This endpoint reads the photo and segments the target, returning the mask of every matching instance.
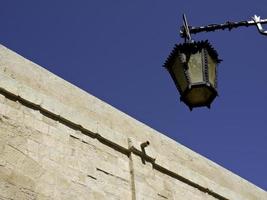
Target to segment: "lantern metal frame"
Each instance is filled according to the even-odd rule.
[[[207,106],[209,109],[212,102],[218,94],[217,89],[217,67],[215,67],[215,79],[213,85],[209,79],[209,75],[208,56],[210,56],[217,64],[222,61],[218,58],[218,54],[216,51],[207,40],[205,41],[186,43],[176,45],[170,55],[165,62],[164,66],[169,72],[181,96],[180,100],[184,102],[189,108],[191,111],[194,107],[198,107]],[[200,53],[201,59],[202,81],[194,82],[192,81],[190,76],[188,73],[188,68],[187,63],[183,60],[182,55],[185,54],[189,55],[190,54],[195,54]],[[201,88],[209,90],[211,94],[205,103],[191,104],[187,99],[187,97],[193,90],[198,88]],[[185,90],[182,89],[175,76],[175,74],[171,67],[176,63],[176,59],[180,59],[180,62],[184,64],[184,73],[187,85]]]

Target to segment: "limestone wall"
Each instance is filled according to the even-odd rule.
[[[155,199],[164,200],[168,199],[199,200],[267,200],[267,192],[261,189],[214,163],[156,131],[58,77],[44,69],[4,47],[0,45],[0,200],[19,199],[53,199],[57,200],[80,199],[96,199],[149,200]],[[150,145],[143,150],[140,144],[149,140]]]

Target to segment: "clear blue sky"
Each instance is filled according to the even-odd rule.
[[[182,14],[186,13],[190,24],[195,26],[229,21],[249,20],[254,13],[267,18],[267,7],[266,0],[246,1],[220,1],[208,0],[200,1],[186,0],[182,1],[172,0],[137,0],[133,1],[117,0],[78,0],[74,1],[62,0],[48,0],[44,1],[28,0],[0,0],[0,42],[6,46],[101,99],[201,154],[266,190],[267,186],[267,88],[267,54],[267,37],[258,34],[255,27],[241,28],[237,30],[220,32],[199,34],[194,40],[209,39],[223,60],[219,67],[219,91],[220,97],[215,100],[211,109],[196,109],[192,112],[183,104],[179,102],[179,95],[169,75],[162,66],[173,47],[175,43],[182,42],[178,34],[182,21]]]

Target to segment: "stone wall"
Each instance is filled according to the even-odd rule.
[[[4,47],[0,45],[0,200],[8,200],[12,199],[21,200],[26,199],[51,200],[95,199],[122,200],[150,200],[155,199],[164,200],[169,199],[198,200],[267,200],[267,192],[261,189],[205,158],[107,104],[67,82],[35,64]],[[140,146],[148,141],[149,145],[145,149]]]

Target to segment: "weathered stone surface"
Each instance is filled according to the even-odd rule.
[[[212,200],[216,199],[247,200],[267,200],[267,192],[261,189],[185,147],[85,92],[17,54],[0,45],[0,199],[36,199],[40,200],[57,199],[103,199],[144,200],[155,199],[181,199],[185,200],[198,199]],[[147,141],[151,144],[143,150],[141,144]]]

